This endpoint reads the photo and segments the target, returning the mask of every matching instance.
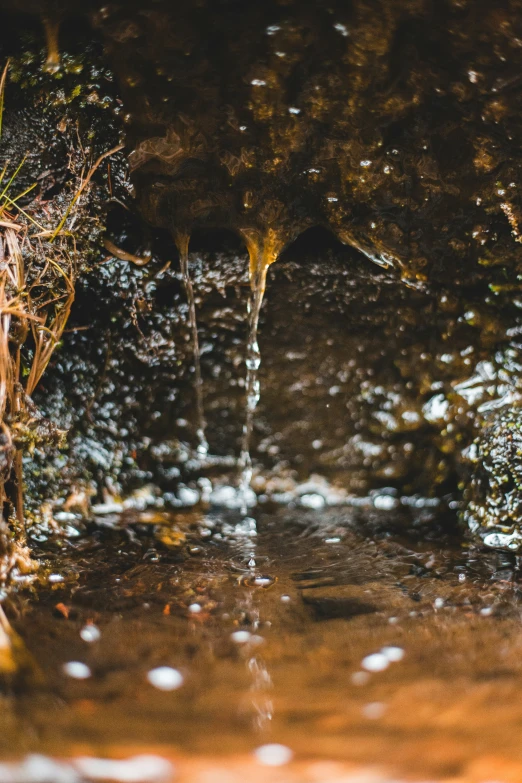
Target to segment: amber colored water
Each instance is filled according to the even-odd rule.
[[[256,542],[242,534],[241,516],[203,509],[163,516],[148,512],[106,521],[84,537],[47,544],[45,575],[35,595],[18,598],[7,611],[25,646],[18,674],[5,679],[0,712],[0,756],[18,766],[30,752],[72,761],[79,756],[127,757],[146,752],[170,760],[177,768],[175,780],[206,781],[267,780],[282,781],[504,781],[514,783],[522,778],[520,739],[522,678],[520,593],[514,563],[506,556],[474,551],[457,536],[444,533],[427,508],[380,511],[369,506],[316,512],[300,508],[258,513]],[[293,760],[281,767],[263,767],[253,752],[267,743],[281,743],[293,752]],[[175,668],[183,676],[182,686],[168,693],[157,689],[147,679],[148,672],[161,665]],[[65,674],[64,663],[83,662],[91,670],[91,677],[79,681]],[[91,622],[100,632],[99,641],[84,641],[80,633]],[[383,648],[392,648],[390,663],[382,668]],[[21,779],[7,777],[7,766],[0,767],[0,780]]]

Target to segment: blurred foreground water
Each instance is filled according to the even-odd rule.
[[[47,542],[40,555],[46,563],[36,594],[16,597],[6,611],[19,638],[16,648],[17,671],[5,675],[0,708],[0,782],[73,783],[86,780],[226,782],[261,781],[332,783],[402,781],[460,781],[514,783],[522,778],[522,752],[518,735],[522,720],[522,625],[516,563],[511,556],[476,550],[447,532],[430,508],[379,509],[370,503],[339,509],[278,508],[258,514],[257,531],[235,511],[136,512],[132,517],[101,516],[85,536]]]

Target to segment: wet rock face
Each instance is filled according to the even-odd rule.
[[[176,10],[160,2],[151,10],[112,6],[96,17],[119,79],[129,119],[130,164],[141,210],[151,223],[174,232],[215,225],[242,232],[274,230],[287,244],[309,226],[322,226],[390,273],[383,278],[348,255],[353,280],[335,278],[342,292],[335,305],[347,325],[325,339],[334,372],[316,361],[322,349],[310,333],[308,346],[298,353],[309,365],[296,373],[265,350],[269,379],[264,380],[266,420],[278,422],[274,433],[269,424],[260,443],[265,452],[317,469],[317,460],[309,457],[311,442],[317,445],[323,472],[334,466],[349,486],[363,488],[386,481],[409,491],[438,492],[451,485],[455,469],[467,482],[467,449],[491,406],[517,397],[519,369],[518,318],[520,142],[518,75],[522,57],[522,27],[516,2],[493,7],[489,3],[367,2],[349,3],[267,3],[257,6],[210,2]],[[278,289],[287,275],[300,292],[285,291],[295,317],[311,309],[319,299],[324,313],[331,309],[331,298],[309,266],[300,273],[291,264],[274,270],[270,306],[277,309]],[[496,484],[474,483],[475,511],[483,502],[491,511],[472,517],[490,530]],[[316,438],[308,407],[321,404],[308,389],[327,385],[335,414],[315,416]],[[285,406],[281,406],[281,377],[294,376]],[[494,429],[504,459],[509,463],[511,447],[502,448],[505,430]],[[326,316],[320,328],[325,337],[332,329]],[[267,311],[267,326],[278,315]],[[279,345],[293,340],[280,333]],[[299,417],[287,413],[296,405]]]
[[[483,279],[486,265],[488,282],[504,283],[507,270],[517,272],[520,257],[518,240],[520,122],[518,76],[522,58],[522,28],[517,3],[504,2],[494,8],[487,2],[359,2],[324,4],[314,2],[246,4],[209,2],[176,7],[160,2],[148,9],[115,5],[107,7],[96,17],[119,79],[129,117],[130,160],[142,208],[153,223],[178,231],[180,226],[211,225],[265,230],[272,225],[289,241],[310,225],[325,225],[343,241],[359,246],[377,262],[390,267],[411,286],[451,281],[454,287]]]
[[[522,418],[519,404],[504,409],[490,417],[485,424],[479,443],[475,446],[473,455],[477,465],[468,493],[469,499],[466,511],[466,518],[471,529],[480,533],[487,545],[500,548],[508,548],[518,551],[521,546],[521,535],[519,523],[522,510]]]
[[[151,253],[150,265],[138,270],[103,253],[103,273],[95,269],[80,287],[70,335],[41,394],[43,407],[72,426],[69,482],[82,472],[99,487],[110,472],[124,484],[153,480],[171,489],[181,474],[187,480],[186,453],[192,442],[192,361],[186,304],[170,233],[197,231],[189,266],[196,290],[209,442],[214,454],[236,455],[244,414],[244,363],[247,262],[243,245],[200,230],[228,229],[241,235],[275,233],[286,250],[270,271],[261,328],[261,400],[256,421],[254,457],[265,467],[296,480],[318,471],[358,494],[383,486],[405,494],[444,495],[466,487],[473,469],[468,448],[478,436],[482,462],[472,489],[471,525],[487,531],[498,523],[498,485],[483,476],[496,475],[499,461],[489,462],[491,437],[507,466],[514,457],[502,415],[486,431],[483,452],[480,439],[484,420],[520,397],[520,261],[519,225],[522,135],[519,84],[522,61],[522,26],[518,3],[392,1],[321,4],[316,2],[250,4],[206,2],[173,6],[161,0],[149,6],[139,2],[88,8],[123,100],[128,153],[136,200],[134,216],[108,218],[109,241],[131,254]],[[53,138],[54,126],[37,137]]]

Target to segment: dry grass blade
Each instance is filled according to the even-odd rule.
[[[75,292],[74,285],[70,285],[68,295],[65,301],[60,308],[50,326],[46,327],[44,323],[39,324],[35,322],[32,323],[32,329],[35,346],[35,351],[30,373],[26,387],[26,394],[31,395],[38,384],[47,367],[56,346],[59,342],[62,336],[69,317],[74,298]]]
[[[1,606],[0,607],[0,677],[9,681],[15,676],[23,675],[25,680],[29,680],[36,685],[43,682],[43,675],[22,639],[12,627]]]
[[[21,200],[37,187],[37,182],[15,194],[13,190],[25,158],[12,168],[9,160],[0,172],[0,583],[4,585],[12,571],[27,573],[34,568],[26,544],[24,512],[23,455],[45,446],[61,444],[64,432],[40,413],[31,398],[65,330],[74,300],[77,277],[84,260],[77,250],[75,236],[83,217],[89,218],[88,201],[81,198],[87,193],[94,174],[105,159],[120,151],[124,145],[119,145],[101,155],[89,170],[80,141],[80,155],[70,157],[70,166],[77,178],[68,206],[63,212],[58,201],[44,204],[38,198],[25,203]],[[0,607],[0,676],[14,670],[24,655]],[[0,74],[0,136],[9,63],[8,61]]]
[[[2,135],[2,128],[4,105],[5,87],[9,65],[9,60],[8,60],[1,75],[0,80],[0,139]]]
[[[0,673],[4,675],[11,675],[15,673],[17,669],[11,638],[11,627],[0,605]]]
[[[64,215],[51,237],[50,241],[52,242],[60,232],[64,226],[72,210],[90,181],[92,177],[98,168],[105,159],[115,154],[124,148],[124,144],[121,144],[102,154],[96,161],[81,184]]]

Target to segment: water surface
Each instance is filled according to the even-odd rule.
[[[514,561],[507,556],[475,550],[454,533],[448,533],[429,508],[414,508],[404,500],[397,510],[377,510],[371,504],[318,511],[301,508],[271,509],[258,513],[256,537],[234,512],[195,510],[163,515],[153,511],[101,518],[88,536],[45,543],[46,572],[34,596],[18,597],[7,612],[25,647],[18,674],[6,680],[0,716],[0,755],[18,763],[33,752],[57,759],[129,757],[145,753],[168,759],[177,767],[177,779],[209,781],[227,780],[344,781],[414,780],[517,781],[522,773],[519,733],[522,711],[519,695],[522,679],[520,593]],[[293,761],[280,767],[265,767],[254,754],[261,747],[276,742],[292,751]],[[175,669],[182,678],[171,691],[156,688],[149,673],[161,667]],[[91,676],[76,680],[71,662],[84,663]],[[0,769],[0,780],[21,779],[7,777],[7,767]]]

